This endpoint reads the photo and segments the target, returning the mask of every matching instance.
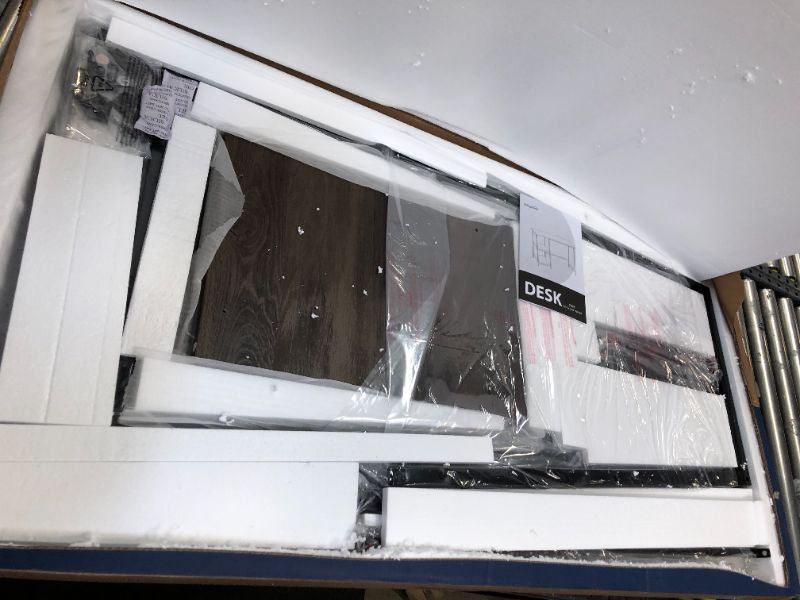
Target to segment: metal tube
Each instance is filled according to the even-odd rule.
[[[780,269],[779,261],[775,260],[770,260],[763,264],[762,266],[764,266],[771,270],[779,271]]]
[[[773,291],[769,289],[760,290],[761,310],[763,316],[768,347],[777,394],[780,404],[787,445],[794,475],[800,478],[800,417],[798,413],[794,384],[788,361],[784,338],[782,331],[777,302]]]
[[[793,550],[796,566],[800,557],[800,526],[794,492],[794,485],[781,417],[779,412],[766,344],[761,322],[761,313],[757,287],[752,280],[744,279],[745,289],[745,300],[743,308],[748,336],[751,345],[750,352],[760,394],[761,406],[776,467],[780,492],[790,538],[789,542]]]
[[[800,400],[800,332],[793,302],[788,298],[780,298],[778,301],[778,306],[787,356],[792,376],[796,398]]]
[[[0,61],[1,63],[10,45],[12,36],[20,15],[22,0],[11,0],[0,13]]]
[[[798,323],[800,323],[800,306],[799,306],[795,308],[796,315]]]
[[[800,277],[800,254],[795,254],[791,257],[795,272],[799,279]]]
[[[779,269],[782,274],[787,277],[796,279],[797,275],[795,272],[793,259],[791,256],[779,259]]]

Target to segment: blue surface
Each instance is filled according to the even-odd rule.
[[[381,584],[404,585],[441,585],[490,587],[494,589],[534,589],[595,590],[720,596],[729,595],[785,596],[796,593],[796,589],[778,588],[739,574],[719,570],[687,569],[625,568],[497,561],[433,560],[364,560],[223,552],[74,549],[24,549],[0,548],[0,568],[4,569],[126,576],[169,576],[207,578],[244,578],[249,580],[351,583],[355,585]]]

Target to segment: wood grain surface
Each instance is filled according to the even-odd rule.
[[[382,357],[386,346],[386,241],[387,199],[384,194],[356,185],[258,145],[230,135],[223,136],[245,198],[244,211],[217,252],[203,283],[195,354],[200,357],[361,385]],[[414,398],[508,415],[524,408],[522,376],[520,372],[513,233],[510,228],[485,225],[448,216],[447,223],[450,270],[433,331],[415,381]]]
[[[317,378],[327,378],[360,385],[384,353],[386,329],[386,306],[385,261],[387,197],[383,194],[349,182],[258,145],[226,134],[225,142],[245,198],[244,212],[220,246],[203,283],[195,355],[227,362],[260,367]]]
[[[514,417],[517,411],[526,415],[517,312],[515,246],[512,229],[507,226],[487,225],[450,216],[447,220],[449,256],[449,273],[428,347],[417,381],[414,397]]]

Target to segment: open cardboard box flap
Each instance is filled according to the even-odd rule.
[[[683,10],[667,6],[624,12],[607,7],[577,12],[570,2],[548,7],[512,1],[502,7],[401,4],[379,7],[346,0],[335,4],[243,1],[233,10],[225,3],[179,0],[167,3],[150,0],[130,0],[126,3],[237,49],[304,80],[503,164],[550,180],[621,224],[686,274],[702,281],[796,252],[795,224],[800,216],[800,204],[787,201],[800,175],[784,158],[800,153],[800,135],[790,100],[797,95],[800,81],[781,77],[800,68],[800,52],[783,52],[800,38],[796,21],[776,21],[777,6],[766,12],[742,6],[720,23],[717,12],[684,18]],[[8,71],[21,30],[20,26],[0,70],[0,90]],[[777,43],[766,46],[747,32],[755,26]],[[33,0],[24,0],[21,19],[27,16]],[[714,44],[694,42],[712,35]],[[736,53],[723,53],[734,40]]]
[[[795,252],[800,203],[789,201],[800,182],[800,173],[791,159],[800,153],[800,122],[795,118],[800,79],[790,76],[800,68],[800,9],[787,3],[742,5],[719,12],[716,2],[698,5],[603,3],[591,7],[577,1],[546,4],[515,0],[501,4],[410,2],[383,4],[346,0],[333,3],[247,0],[231,5],[207,0],[131,0],[127,3],[382,105],[398,107],[455,131],[555,183],[611,217],[676,262],[688,275],[704,280]]]

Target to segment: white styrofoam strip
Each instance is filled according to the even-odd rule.
[[[266,146],[355,182],[407,200],[425,204],[465,218],[476,216],[493,219],[498,210],[503,211],[503,207],[496,203],[491,204],[439,183],[429,175],[419,175],[411,170],[388,161],[376,151],[337,139],[318,130],[210,85],[201,82],[196,93],[190,115],[194,119],[213,127]],[[515,211],[509,207],[502,214],[507,217],[514,217]]]
[[[465,550],[533,551],[557,550],[752,547],[767,544],[768,536],[757,513],[756,502],[745,500],[698,499],[637,496],[557,493],[537,491],[456,490],[409,488],[388,488],[383,491],[383,546],[431,546]]]
[[[563,444],[588,449],[588,463],[607,465],[727,467],[737,466],[724,397],[593,365],[579,363],[573,367],[526,365],[526,374],[530,384],[541,381],[540,395],[528,396],[529,415],[541,415],[543,428],[560,431]],[[548,427],[548,418],[559,428]]]
[[[80,219],[75,236],[71,270],[52,384],[50,404],[47,416],[48,423],[84,423],[89,418],[93,424],[110,425],[113,409],[129,280],[132,253],[141,182],[142,160],[129,154],[93,147],[90,151],[90,169],[85,176],[92,185],[84,185]],[[86,397],[94,398],[94,412],[87,412]],[[103,160],[93,159],[100,154]]]
[[[336,549],[352,547],[357,505],[358,465],[353,463],[199,463],[137,462],[115,463],[92,462],[42,463],[0,463],[0,506],[0,537],[4,542],[37,543],[87,543],[103,545],[164,545],[241,546]]]
[[[589,488],[555,488],[541,491],[553,494],[574,494],[579,495],[641,497],[686,499],[699,500],[724,500],[729,501],[734,500],[755,501],[752,488],[739,487],[735,488],[713,487],[684,488],[644,487],[591,487]],[[507,491],[528,492],[531,490],[519,489]]]
[[[0,420],[7,421],[110,425],[112,412],[143,159],[132,155],[48,134],[45,143],[9,329],[0,370]]]
[[[506,420],[499,416],[479,411],[415,401],[404,403],[373,391],[277,378],[225,369],[223,364],[212,361],[196,361],[192,363],[144,356],[137,361],[133,395],[134,411],[149,416],[152,421],[173,422],[217,422],[247,425],[287,425],[305,427],[328,427],[332,426],[382,429],[391,424],[394,431],[487,432],[503,430]]]
[[[127,427],[95,427],[40,425],[0,425],[0,462],[338,462],[383,463],[411,462],[424,463],[466,463],[485,464],[493,461],[492,439],[480,436],[294,431],[277,431]]]
[[[162,168],[138,268],[123,336],[123,353],[132,355],[142,349],[171,352],[174,346],[201,213],[212,152],[216,138],[216,130],[180,117],[175,117]]]
[[[350,137],[370,143],[382,143],[403,154],[464,181],[483,187],[487,180],[486,172],[461,160],[452,150],[457,147],[434,136],[407,126],[400,128],[398,122],[368,108],[367,118],[351,113],[351,101],[307,83],[299,87],[295,78],[182,31],[172,28],[168,31],[156,26],[143,27],[117,18],[112,18],[107,37],[108,41],[150,57],[170,67],[223,88],[230,89],[272,106],[281,108]],[[286,86],[294,87],[290,92]]]
[[[744,382],[734,341],[719,302],[715,289],[711,287],[712,303],[716,320],[719,325],[718,330],[726,372],[729,378],[732,401],[735,411],[745,457],[745,465],[750,476],[753,496],[757,501],[764,529],[769,535],[770,561],[771,570],[761,569],[761,577],[781,586],[785,585],[786,578],[784,557],[778,532],[777,519],[774,510],[772,489],[768,480],[761,446],[755,424],[753,410]]]

